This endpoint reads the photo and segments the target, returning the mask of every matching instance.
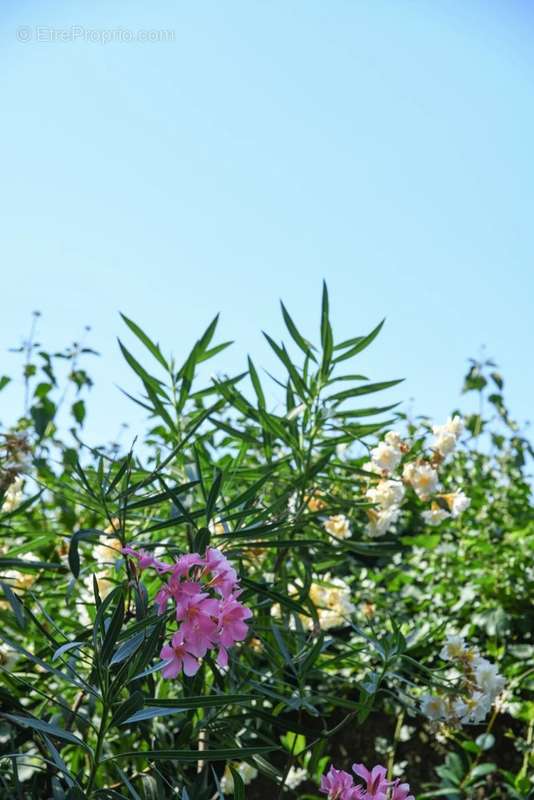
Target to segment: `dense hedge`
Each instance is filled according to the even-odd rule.
[[[82,443],[93,351],[76,344],[61,353],[50,354],[31,337],[19,350],[23,371],[23,411],[18,420],[4,420],[1,448],[0,600],[0,798],[212,798],[225,794],[254,798],[281,796],[348,798],[406,798],[409,790],[419,798],[532,798],[534,657],[532,597],[534,532],[528,466],[533,450],[505,407],[502,378],[491,363],[471,363],[463,389],[480,399],[478,414],[453,411],[448,421],[436,426],[424,417],[409,420],[394,403],[401,391],[397,380],[376,380],[354,373],[353,365],[382,329],[342,342],[335,341],[324,287],[318,343],[307,341],[282,305],[288,343],[266,337],[279,362],[279,373],[265,377],[250,358],[242,374],[197,385],[202,363],[217,357],[230,343],[215,344],[216,318],[180,365],[124,316],[131,345],[119,347],[143,387],[134,401],[146,409],[148,425],[128,452],[113,444],[96,450]],[[367,782],[361,763],[386,767]],[[376,404],[374,395],[393,389],[394,399]]]

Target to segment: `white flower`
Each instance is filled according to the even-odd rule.
[[[477,724],[483,722],[491,708],[491,698],[486,694],[479,692],[475,692],[466,700],[467,710],[461,721],[464,722],[471,722]]]
[[[17,476],[9,486],[4,496],[4,499],[1,510],[5,513],[10,513],[20,506],[23,500],[23,495],[22,491],[23,485],[23,479],[21,476]]]
[[[362,465],[362,470],[372,473],[376,474],[380,474],[381,471],[379,467],[371,461],[367,462]]]
[[[469,706],[461,699],[454,700],[453,707],[454,716],[462,722],[467,715],[469,710]]]
[[[258,773],[257,769],[246,762],[240,762],[237,767],[237,771],[246,785],[250,783],[257,777]]]
[[[369,521],[366,527],[367,534],[372,537],[380,537],[386,534],[393,524],[397,521],[400,514],[400,508],[394,506],[379,511],[369,510],[368,515]]]
[[[321,629],[325,630],[346,625],[349,617],[357,610],[351,601],[352,591],[348,584],[340,578],[332,577],[328,573],[323,576],[322,582],[312,582],[309,589],[309,597],[316,609]],[[306,615],[299,615],[302,626],[308,630],[313,630],[315,624],[313,619]],[[279,604],[272,604],[271,609],[271,616],[279,619],[283,613]],[[288,588],[290,595],[300,593],[301,587],[294,584],[289,584]],[[290,621],[290,627],[293,631],[296,627],[293,617]]]
[[[387,432],[384,437],[384,440],[388,445],[397,450],[401,450],[402,448],[403,442],[398,432],[394,431]]]
[[[351,602],[351,590],[347,583],[340,578],[330,576],[326,573],[323,584],[314,582],[310,585],[309,596],[316,608],[321,629],[326,630],[346,624],[347,620],[356,609]],[[310,629],[313,628],[313,620],[309,617],[302,617],[303,624]]]
[[[444,458],[453,452],[456,446],[457,442],[456,436],[452,433],[444,431],[436,432],[439,426],[434,426],[434,433],[436,434],[434,444],[434,449],[438,451]]]
[[[381,470],[389,473],[394,471],[400,463],[402,456],[402,454],[399,449],[390,445],[385,442],[381,442],[378,446],[372,449],[370,454],[372,463],[376,465]]]
[[[306,769],[292,766],[289,770],[286,779],[285,784],[288,789],[295,789],[308,777]]]
[[[351,535],[350,523],[346,516],[340,514],[328,517],[324,523],[325,530],[334,537],[339,540],[347,538]]]
[[[390,480],[382,480],[377,485],[372,487],[367,490],[366,495],[371,502],[384,508],[388,508],[399,505],[402,501],[405,494],[405,490],[403,485],[400,481]]]
[[[466,645],[463,637],[458,635],[448,635],[445,644],[440,653],[440,657],[446,660],[455,660],[463,656],[467,651]]]
[[[447,716],[447,710],[445,702],[441,697],[432,695],[425,695],[421,697],[421,712],[432,721],[443,719]]]
[[[447,500],[450,508],[452,517],[456,518],[462,514],[470,505],[470,499],[465,495],[463,491],[459,491],[448,496]]]
[[[17,652],[7,647],[0,647],[0,667],[1,667],[8,672],[12,671],[15,664],[18,656]]]
[[[439,484],[437,471],[427,463],[412,463],[405,466],[403,473],[404,480],[411,485],[420,499],[426,500],[437,491]]]
[[[216,518],[215,519],[211,519],[209,523],[208,528],[211,533],[215,535],[221,535],[227,533],[227,526],[220,519]]]
[[[223,794],[233,794],[234,790],[234,781],[233,776],[229,768],[227,766],[223,775],[220,781],[220,787]]]
[[[453,417],[448,419],[444,427],[448,431],[454,434],[458,438],[463,433],[465,426],[462,418],[457,415]]]
[[[475,667],[475,678],[478,688],[484,693],[490,696],[492,700],[503,691],[505,684],[505,679],[500,675],[496,666],[483,658],[480,657],[475,660],[474,669]]]
[[[235,771],[239,774],[242,779],[244,784],[247,785],[258,776],[258,771],[246,762],[240,762],[232,765]],[[233,776],[229,766],[226,766],[225,770],[220,782],[221,791],[225,794],[233,794],[235,789]]]
[[[451,516],[447,511],[437,506],[422,512],[422,518],[428,525],[435,526],[439,525],[443,520]]]

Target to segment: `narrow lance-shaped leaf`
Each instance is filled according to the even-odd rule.
[[[366,336],[362,337],[357,340],[355,344],[343,353],[335,358],[333,363],[338,363],[356,355],[366,349],[378,335],[384,325],[385,319],[384,319]]]
[[[302,336],[282,301],[280,302],[283,317],[287,328],[293,340],[305,355],[312,360],[316,362],[316,358],[313,352],[313,345]]]
[[[36,731],[47,735],[51,737],[59,738],[68,742],[79,746],[87,750],[91,749],[87,744],[69,731],[63,729],[56,725],[28,716],[8,714],[3,714],[3,717],[22,727],[26,727]]]
[[[134,334],[144,345],[164,368],[168,370],[169,366],[160,349],[158,344],[154,343],[137,324],[120,312],[122,318],[126,324]]]

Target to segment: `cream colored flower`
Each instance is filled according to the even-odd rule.
[[[309,597],[316,609],[320,627],[324,630],[344,626],[356,609],[351,600],[351,590],[348,584],[340,578],[325,574],[321,582],[315,581],[311,583],[309,590]],[[313,630],[315,624],[313,619],[306,615],[299,615],[303,627],[309,630]],[[271,608],[271,616],[279,619],[283,613],[279,604],[273,604]],[[297,595],[300,591],[300,587],[289,584],[288,589],[291,595]],[[290,624],[291,629],[295,629],[295,624],[292,618]]]
[[[399,505],[402,501],[405,494],[405,490],[403,485],[400,481],[390,480],[382,480],[377,484],[369,488],[366,493],[366,497],[373,503],[385,509]]]
[[[424,695],[421,699],[421,711],[426,717],[432,721],[437,721],[446,718],[447,714],[447,708],[445,702],[440,696],[432,695]]]
[[[470,499],[465,495],[463,491],[460,491],[443,496],[447,503],[451,512],[451,516],[455,518],[459,517],[470,505]]]
[[[461,417],[457,416],[450,417],[445,424],[444,428],[448,431],[452,433],[458,438],[463,433],[465,426],[464,422]]]
[[[384,441],[390,446],[400,451],[404,445],[403,441],[397,431],[391,431],[386,433],[384,437]]]
[[[443,520],[451,516],[447,511],[443,509],[437,504],[433,502],[431,509],[422,512],[422,518],[428,525],[435,526],[439,525]]]
[[[324,523],[324,527],[327,532],[336,539],[340,540],[348,538],[351,534],[350,521],[342,514],[334,515],[327,518]]]
[[[484,721],[491,708],[492,702],[492,698],[486,694],[479,692],[474,692],[471,696],[467,697],[465,701],[467,708],[461,721],[464,723],[470,722],[475,724],[479,724]]]
[[[433,447],[444,457],[450,455],[454,450],[456,448],[457,440],[453,433],[446,432],[441,432],[436,435]]]
[[[375,464],[371,461],[367,462],[362,465],[362,470],[373,474],[380,475],[381,473],[381,469]]]
[[[232,765],[235,771],[239,774],[245,785],[249,784],[257,777],[258,773],[257,769],[246,762],[240,762]],[[229,764],[225,769],[225,770],[220,782],[221,789],[224,794],[233,794],[235,789],[234,780]]]
[[[12,670],[17,660],[18,656],[17,652],[8,647],[0,646],[0,667],[9,672]]]
[[[402,454],[398,448],[390,445],[385,442],[380,442],[378,446],[372,449],[370,453],[372,463],[384,472],[390,473],[394,471],[400,463],[402,456]]]
[[[304,497],[304,501],[308,507],[311,512],[317,512],[322,510],[326,507],[326,503],[323,498],[324,494],[320,489],[314,489],[311,494]]]
[[[400,508],[393,506],[392,507],[376,511],[370,508],[367,512],[368,520],[366,527],[366,531],[368,535],[374,538],[384,536],[387,532],[397,521],[400,514]]]
[[[446,660],[455,660],[464,656],[467,651],[467,646],[466,648],[464,637],[457,635],[447,635],[446,642],[440,653],[440,657]]]
[[[413,462],[405,466],[403,473],[403,477],[406,482],[410,484],[420,499],[426,500],[437,491],[439,484],[438,473],[431,465],[426,462]]]
[[[312,583],[309,592],[309,596],[316,608],[321,629],[326,630],[345,625],[348,619],[355,611],[355,607],[351,602],[351,590],[347,583],[340,578],[330,576],[326,574],[322,583]],[[313,629],[313,621],[309,616],[302,619],[304,625],[310,629]]]
[[[475,678],[477,685],[481,692],[488,695],[492,701],[496,696],[502,692],[505,686],[505,679],[500,675],[496,666],[484,658],[480,657],[475,660]]]
[[[286,779],[285,784],[288,789],[293,790],[297,788],[301,783],[307,779],[308,775],[307,770],[303,768],[292,766],[289,770]]]
[[[223,522],[218,519],[211,519],[208,526],[210,532],[214,535],[221,535],[226,534],[227,530]]]
[[[4,496],[4,499],[1,510],[5,513],[10,513],[20,506],[23,501],[23,494],[22,490],[24,481],[20,475],[15,477],[11,484],[9,486]]]

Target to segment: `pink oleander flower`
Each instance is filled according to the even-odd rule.
[[[176,631],[171,640],[171,645],[166,645],[161,649],[160,657],[169,662],[162,668],[162,675],[166,678],[175,678],[183,670],[187,676],[191,676],[195,675],[201,665],[190,651],[190,647],[184,640],[180,631]]]
[[[168,603],[171,598],[171,593],[168,584],[160,589],[157,593],[155,597],[154,601],[158,609],[158,614],[160,615],[164,614],[167,609]]]
[[[246,636],[248,631],[248,627],[244,620],[249,619],[252,615],[251,611],[234,597],[231,596],[220,602],[218,613],[219,639],[220,643],[226,648],[233,645],[237,641],[243,640]]]
[[[248,632],[247,620],[252,616],[251,611],[237,599],[241,593],[237,573],[223,554],[215,548],[208,548],[204,557],[195,552],[181,555],[172,566],[159,561],[146,551],[125,547],[123,553],[139,561],[139,569],[153,568],[161,575],[170,572],[170,576],[156,594],[154,601],[160,615],[166,613],[170,601],[174,603],[176,619],[179,626],[169,645],[162,648],[161,657],[168,662],[162,670],[163,677],[174,678],[183,670],[186,675],[196,674],[200,666],[198,659],[204,657],[210,649],[218,649],[217,662],[222,667],[228,666],[228,649],[237,642],[244,640]]]
[[[181,581],[173,574],[167,584],[171,596],[174,600],[176,605],[176,615],[178,620],[183,619],[183,611],[188,607],[191,602],[198,602],[204,598],[209,597],[208,594],[202,591],[203,587],[196,581],[189,580]]]
[[[391,800],[415,800],[414,795],[410,794],[410,788],[409,784],[405,783],[400,783],[400,779],[397,779],[392,785]]]
[[[389,783],[386,777],[387,773],[387,769],[383,766],[377,765],[370,771],[362,764],[353,764],[352,768],[355,773],[366,782],[365,792],[362,796],[363,800],[388,800],[387,795]]]
[[[217,612],[219,602],[202,593],[189,598],[187,603],[181,603],[179,615],[177,605],[177,619],[183,621],[180,630],[187,641],[191,650],[196,656],[201,657],[214,646],[218,638],[217,633],[217,624],[213,617]]]
[[[209,587],[215,589],[224,599],[237,589],[238,583],[238,577],[236,572],[224,555],[219,551],[213,548],[208,548],[206,552],[205,567],[204,571],[211,574],[211,578],[209,581]]]
[[[122,547],[122,553],[136,559],[138,562],[139,569],[155,568],[160,573],[168,572],[172,569],[170,566],[158,560],[149,552],[143,549],[137,550],[129,546]]]
[[[355,786],[352,776],[348,773],[342,770],[338,770],[331,766],[327,774],[321,777],[320,788],[320,792],[326,794],[329,800],[358,800],[363,797],[362,788]]]
[[[195,566],[203,566],[205,562],[203,558],[197,553],[189,553],[183,555],[178,558],[171,568],[174,576],[179,577],[184,577],[188,575],[190,569]]]

